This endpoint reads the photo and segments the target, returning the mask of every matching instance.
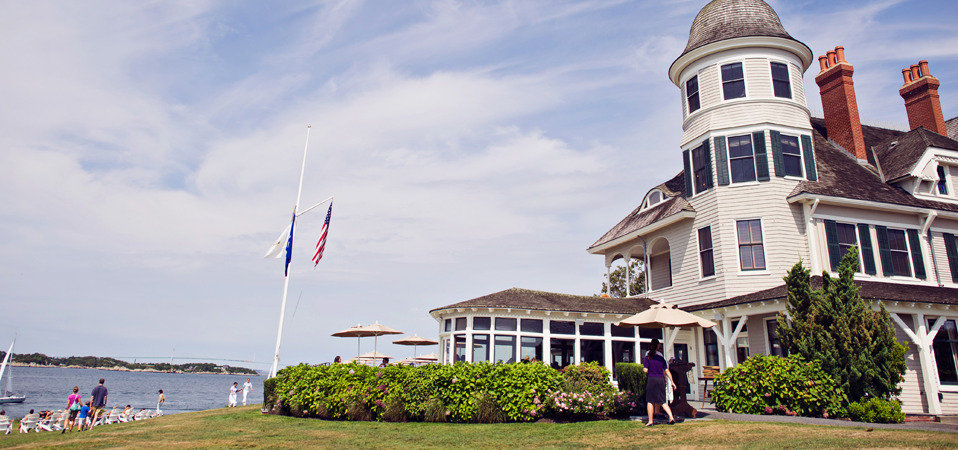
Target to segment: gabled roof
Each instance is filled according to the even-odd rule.
[[[887,301],[915,302],[941,304],[958,305],[958,289],[924,285],[890,283],[873,281],[861,281],[855,280],[855,284],[861,288],[859,293],[862,299],[872,301],[878,300]],[[695,311],[739,305],[764,301],[785,300],[787,294],[785,284],[776,287],[718,301],[690,306],[682,307],[688,311]],[[811,289],[822,289],[822,276],[812,276],[811,281]]]
[[[823,119],[812,118],[813,134],[818,180],[800,182],[787,197],[791,198],[803,194],[811,194],[846,199],[883,203],[894,205],[958,212],[958,205],[930,200],[919,199],[898,187],[884,182],[875,167],[868,164],[862,164],[847,152],[837,147],[833,142],[828,140]],[[902,138],[903,132],[868,126],[863,126],[866,148],[870,148]],[[935,143],[944,144],[940,140],[954,141],[926,130],[925,133],[937,136]]]
[[[958,151],[958,142],[928,130],[923,127],[919,127],[896,138],[873,147],[874,155],[886,181],[892,182],[906,176],[914,170],[916,165],[929,147],[935,147],[943,149]]]
[[[681,193],[684,187],[684,170],[672,179],[654,188],[665,192],[672,197],[646,210],[641,210],[641,204],[588,248],[590,249],[609,242],[683,211],[695,211]]]
[[[948,137],[955,140],[958,140],[958,117],[954,117],[945,121],[946,129]]]
[[[539,291],[516,288],[506,290],[434,309],[430,313],[447,309],[466,308],[507,308],[525,310],[590,313],[625,314],[631,315],[647,310],[655,301],[640,297],[618,298],[591,296],[583,296]]]

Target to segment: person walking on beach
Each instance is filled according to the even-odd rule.
[[[659,353],[660,345],[658,339],[653,339],[644,361],[644,371],[648,376],[647,380],[646,395],[648,418],[647,428],[652,426],[655,411],[657,405],[661,405],[661,408],[667,413],[669,420],[668,424],[671,425],[675,423],[673,415],[668,405],[666,397],[666,378],[674,390],[677,387],[673,380],[666,361],[663,356]]]
[[[108,390],[104,385],[106,379],[102,378],[99,381],[99,385],[92,390],[90,404],[91,402],[90,420],[89,429],[92,429],[97,420],[101,415],[107,403]]]
[[[242,402],[243,406],[246,406],[247,402],[247,397],[249,393],[250,393],[252,389],[252,385],[250,381],[250,378],[247,378],[242,388],[243,395],[243,399]]]
[[[161,388],[158,392],[158,400],[156,412],[157,415],[162,415],[161,406],[162,408],[164,401],[165,403],[165,397],[162,389]]]
[[[77,385],[73,389],[72,394],[68,396],[68,402],[67,409],[69,413],[67,420],[61,434],[65,433],[68,430],[72,431],[72,429],[75,424],[79,412],[82,407],[82,398],[78,393],[79,389]]]
[[[239,390],[238,386],[238,382],[234,382],[230,389],[228,401],[228,407],[233,407],[237,406],[237,391]]]

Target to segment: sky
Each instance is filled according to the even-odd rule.
[[[638,205],[648,190],[680,172],[681,96],[666,72],[684,48],[693,18],[706,1],[587,0],[455,1],[82,1],[0,1],[0,292],[0,346],[17,337],[17,352],[133,358],[220,358],[265,371],[275,348],[283,286],[283,260],[262,257],[290,220],[309,126],[310,130],[301,204],[304,208],[335,195],[326,253],[315,269],[310,259],[324,219],[326,204],[298,218],[280,365],[323,362],[355,355],[357,340],[330,337],[335,331],[377,321],[407,334],[379,338],[378,351],[399,358],[412,355],[413,350],[389,342],[413,334],[437,339],[439,327],[429,310],[513,287],[583,295],[599,294],[605,271],[603,258],[585,249]],[[819,55],[842,44],[852,65],[863,123],[905,128],[901,70],[925,58],[938,79],[945,118],[958,116],[958,4],[951,1],[776,1],[770,1],[789,33]],[[816,62],[804,75],[809,108],[820,117]],[[362,340],[362,352],[373,350],[372,339]]]

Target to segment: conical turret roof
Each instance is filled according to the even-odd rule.
[[[691,26],[688,43],[682,55],[695,49],[712,43],[734,38],[757,36],[776,37],[794,40],[785,30],[777,14],[768,4],[761,0],[713,0],[704,7],[695,18]]]

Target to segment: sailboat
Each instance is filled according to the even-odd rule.
[[[17,395],[12,392],[12,371],[8,375],[6,372],[7,366],[11,359],[15,342],[15,338],[5,356],[0,367],[0,386],[2,386],[3,378],[5,374],[7,375],[6,384],[0,397],[0,404],[7,403],[22,403],[26,397],[22,395]]]

